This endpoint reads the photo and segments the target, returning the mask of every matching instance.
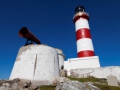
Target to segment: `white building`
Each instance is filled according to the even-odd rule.
[[[37,81],[45,82],[45,83],[54,77],[60,77],[60,73],[59,72],[60,70],[60,65],[61,65],[65,64],[64,63],[64,58],[61,57],[63,56],[59,56],[63,54],[61,50],[59,49],[57,49],[57,50],[49,46],[40,44],[41,45],[29,45],[21,47],[19,51],[13,67],[13,69],[10,76],[10,79],[13,79],[18,78],[23,79],[30,80],[34,82],[39,82]],[[59,66],[59,61],[60,63],[60,64]]]

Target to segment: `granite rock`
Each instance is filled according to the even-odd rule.
[[[22,80],[18,78],[17,78],[13,80],[0,80],[0,90],[40,90],[38,88],[40,87],[33,87],[31,81],[27,80]]]

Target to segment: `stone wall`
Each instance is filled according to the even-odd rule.
[[[107,66],[109,67],[105,67],[93,68],[85,68],[75,69],[71,69],[70,73],[72,77],[82,78],[86,77],[91,76],[98,78],[105,78],[110,75],[112,75],[116,76],[118,81],[120,82],[120,66],[109,66],[111,67]]]

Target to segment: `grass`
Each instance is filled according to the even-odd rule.
[[[105,83],[107,84],[107,82],[97,78],[92,77],[88,78],[77,78],[67,77],[71,80],[76,80],[80,82],[90,82],[88,81],[92,82],[96,82]],[[102,90],[120,90],[120,87],[113,86],[105,85],[97,84],[95,84],[93,85],[101,89]]]
[[[110,86],[106,85],[94,84],[94,85],[103,90],[120,90],[120,87]]]
[[[71,80],[76,80],[80,82],[94,82],[106,83],[107,85],[107,82],[97,78],[92,77],[88,78],[78,78],[66,77],[69,78]],[[95,83],[94,86],[96,86],[102,90],[120,90],[120,87],[118,87],[106,85],[97,84]],[[55,90],[55,86],[42,86],[41,85],[40,90]]]
[[[55,90],[55,86],[42,86],[41,85],[40,90]]]
[[[76,80],[80,82],[89,82],[87,81],[94,82],[101,82],[100,79],[92,77],[88,78],[77,78],[67,77],[71,80]]]

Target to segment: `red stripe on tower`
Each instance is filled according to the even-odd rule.
[[[94,50],[91,37],[89,26],[88,19],[89,21],[89,16],[88,15],[85,11],[85,8],[82,6],[78,6],[75,10],[75,14],[73,20],[75,24],[76,31],[76,35],[77,47],[77,51],[78,57],[84,57],[95,56],[94,51]]]
[[[90,31],[89,29],[85,28],[81,29],[80,29],[76,31],[76,40],[78,40],[82,38],[91,38]]]

